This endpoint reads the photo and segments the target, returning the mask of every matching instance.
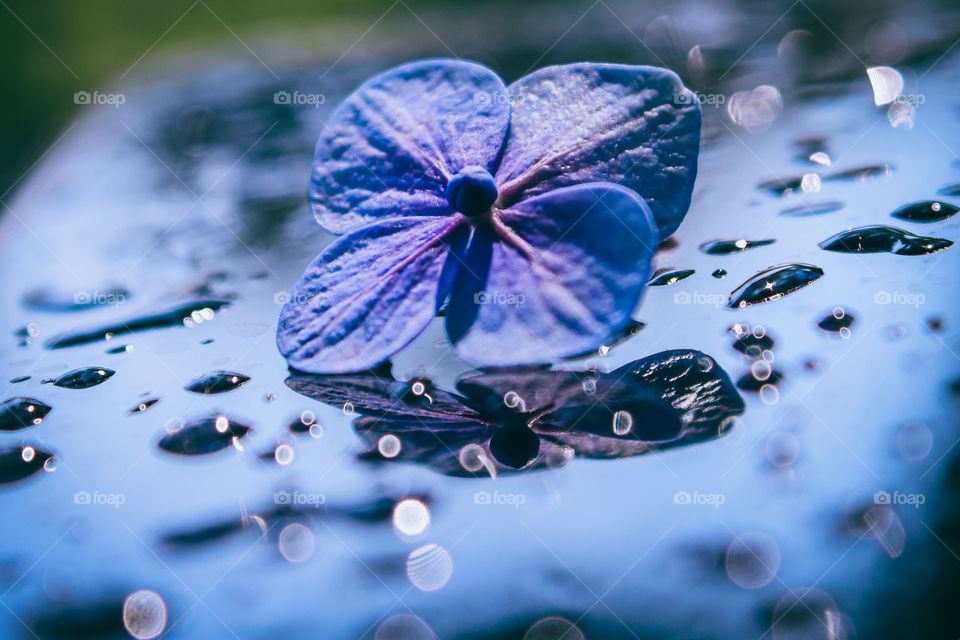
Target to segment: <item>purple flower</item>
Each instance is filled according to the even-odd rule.
[[[675,230],[688,209],[697,167],[701,119],[699,103],[671,71],[650,67],[584,63],[543,68],[506,87],[493,71],[474,63],[452,60],[426,60],[399,66],[372,78],[344,100],[327,122],[317,145],[309,193],[315,217],[326,230],[344,235],[328,246],[306,270],[281,313],[277,335],[278,347],[293,368],[313,374],[361,371],[387,360],[424,330],[446,301],[446,331],[458,356],[477,366],[506,366],[544,363],[599,347],[627,323],[642,294],[656,244]]]

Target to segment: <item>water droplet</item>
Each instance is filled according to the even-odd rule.
[[[821,151],[813,152],[809,157],[809,162],[817,164],[824,166],[830,166],[832,161],[829,155],[825,152]]]
[[[633,416],[627,411],[623,410],[619,410],[614,413],[613,420],[613,433],[618,436],[623,436],[629,434],[633,427]]]
[[[26,478],[41,470],[47,461],[52,459],[53,455],[29,445],[5,447],[0,450],[0,484],[12,483]]]
[[[379,438],[377,446],[379,453],[385,458],[391,459],[396,457],[400,454],[402,446],[400,439],[395,434],[387,434]]]
[[[904,85],[904,81],[902,76],[896,69],[886,66],[875,67],[867,68],[866,72],[873,90],[874,100],[876,106],[881,106],[893,102],[902,92]]]
[[[813,265],[798,263],[791,263],[771,267],[758,273],[746,281],[730,294],[729,308],[743,308],[749,305],[769,302],[777,300],[806,286],[825,274],[823,270]]]
[[[0,404],[0,431],[16,431],[40,424],[53,408],[38,399],[26,397],[13,397]]]
[[[848,637],[843,624],[843,617],[832,598],[824,592],[811,588],[789,590],[778,602],[772,611],[770,625],[772,640],[844,640]]]
[[[944,328],[944,318],[937,316],[927,318],[926,323],[929,330],[936,333],[942,332]]]
[[[504,405],[519,412],[522,412],[526,411],[526,405],[522,397],[515,391],[510,390],[504,396]]]
[[[293,447],[288,444],[280,444],[275,449],[273,455],[274,458],[277,463],[282,466],[287,466],[293,462],[295,454]]]
[[[27,375],[23,376],[21,376],[10,379],[10,384],[16,384],[21,383],[27,381],[31,379],[31,376]]]
[[[147,590],[141,590],[128,595],[123,604],[123,625],[130,635],[139,640],[150,640],[162,634],[166,626],[167,620],[167,610],[165,602],[157,593]]]
[[[467,471],[471,473],[475,473],[481,470],[487,462],[487,458],[485,450],[479,445],[473,443],[463,446],[458,455],[458,459],[462,467]]]
[[[699,246],[700,250],[707,254],[714,255],[724,255],[736,253],[758,247],[767,246],[772,244],[776,241],[772,239],[755,240],[737,239],[735,240],[717,240],[704,243]]]
[[[790,466],[796,461],[799,456],[800,444],[796,436],[791,433],[783,432],[771,436],[767,441],[765,445],[765,455],[770,464],[778,468],[785,468]]]
[[[887,252],[899,255],[917,256],[930,254],[952,246],[953,242],[946,239],[916,235],[898,228],[879,225],[871,225],[851,229],[834,235],[818,244],[821,248],[827,251],[847,253],[876,253]]]
[[[726,276],[727,275],[727,271],[725,269],[719,268],[714,271],[713,271],[711,275],[715,278],[720,279]]]
[[[780,214],[785,216],[800,217],[819,215],[833,212],[843,208],[844,203],[837,201],[820,201],[818,202],[804,202],[781,210]]]
[[[767,585],[776,577],[781,561],[781,555],[776,541],[769,535],[759,532],[747,532],[736,537],[727,548],[725,559],[725,566],[728,577],[736,584],[745,589],[756,589]]]
[[[204,310],[209,314],[231,304],[232,300],[224,299],[206,298],[179,304],[152,314],[131,317],[116,323],[78,331],[73,331],[55,336],[45,343],[46,348],[57,349],[104,340],[111,336],[154,329],[179,326],[184,326],[184,319],[190,319],[192,313]]]
[[[770,351],[776,343],[773,339],[762,327],[756,327],[757,331],[740,328],[742,325],[736,325],[730,330],[737,336],[732,346],[736,350],[752,359],[758,359],[762,357],[764,353]]]
[[[920,201],[900,207],[891,214],[893,217],[915,222],[934,222],[946,219],[956,214],[960,209],[952,204],[938,201]]]
[[[428,528],[431,520],[429,508],[419,499],[411,498],[402,500],[395,505],[392,515],[392,520],[395,531],[402,537],[412,538],[422,535]]]
[[[881,164],[854,168],[830,174],[825,178],[829,180],[844,181],[863,181],[870,178],[883,177],[889,177],[892,172],[892,166],[888,164]]]
[[[960,184],[955,184],[943,188],[938,191],[938,195],[956,196],[960,196]]]
[[[657,270],[648,282],[648,286],[665,286],[674,284],[693,275],[696,271],[692,269],[681,269],[665,268]]]
[[[106,354],[116,354],[132,352],[134,350],[134,346],[131,344],[124,344],[114,347],[110,348],[105,351]]]
[[[783,377],[782,373],[770,367],[768,363],[763,359],[755,360],[749,372],[745,374],[737,381],[736,386],[742,390],[750,392],[761,392],[763,387],[776,385]]]
[[[200,394],[215,394],[224,393],[240,387],[250,380],[250,377],[238,373],[226,371],[214,371],[209,373],[199,376],[190,382],[185,388],[189,391]]]
[[[64,374],[53,380],[52,383],[56,386],[69,389],[86,389],[100,384],[104,382],[114,375],[116,371],[103,367],[89,367],[71,371]]]
[[[407,574],[409,579],[414,586],[423,591],[437,591],[447,584],[453,573],[453,562],[449,553],[442,547],[436,544],[431,543],[413,550],[409,555],[407,561]]]
[[[314,536],[311,530],[302,524],[298,523],[290,523],[283,528],[278,538],[278,548],[282,556],[291,563],[301,563],[310,559],[314,553],[316,544]]]
[[[141,413],[153,406],[161,400],[157,397],[151,397],[143,400],[137,405],[128,410],[128,414],[134,414]]]
[[[819,321],[817,326],[825,331],[839,333],[846,329],[848,333],[855,320],[854,316],[841,307],[837,307]]]
[[[585,640],[585,636],[577,626],[572,622],[562,617],[550,616],[537,621],[528,630],[522,640]]]
[[[896,446],[897,450],[904,459],[913,461],[922,459],[928,455],[932,448],[933,444],[933,436],[931,430],[924,423],[909,423],[902,426],[898,431],[896,435]]]
[[[224,416],[214,416],[200,419],[187,424],[181,428],[164,436],[159,443],[160,448],[172,453],[184,455],[203,455],[217,452],[230,446],[246,435],[252,428],[229,419]]]
[[[804,193],[815,193],[821,191],[822,183],[820,176],[815,173],[809,173],[802,176],[800,185],[801,189]]]

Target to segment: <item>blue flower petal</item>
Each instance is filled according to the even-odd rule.
[[[655,221],[643,199],[629,189],[609,183],[596,183],[555,190],[520,202],[491,220],[491,225],[477,229],[454,281],[446,317],[447,332],[458,354],[471,363],[488,367],[546,363],[594,349],[629,322],[648,278],[657,237]]]
[[[689,208],[697,167],[700,142],[701,112],[698,100],[671,71],[653,67],[584,63],[543,68],[509,86],[512,104],[511,129],[496,177],[504,206],[561,187],[597,181],[615,182],[634,190],[646,200],[658,223],[660,240],[674,232]]]
[[[462,216],[452,217],[409,217],[383,220],[343,236],[330,245],[306,270],[281,311],[277,335],[278,348],[294,369],[309,373],[345,373],[366,370],[385,361],[420,334],[433,318],[446,295],[460,259],[451,256],[451,248],[464,246],[470,231]]]
[[[476,63],[439,59],[403,64],[372,78],[344,100],[328,120],[317,144],[310,186],[310,198],[314,214],[321,226],[334,233],[346,233],[376,220],[411,215],[434,216],[451,214],[445,191],[448,180],[466,166],[476,165],[493,172],[509,123],[510,111],[505,85],[493,71]]]

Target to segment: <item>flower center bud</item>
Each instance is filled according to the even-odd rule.
[[[471,217],[480,216],[487,212],[498,197],[498,191],[492,175],[484,168],[477,166],[466,166],[449,181],[446,191],[446,196],[452,208],[461,213]]]

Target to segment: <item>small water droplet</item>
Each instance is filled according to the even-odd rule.
[[[130,594],[125,600],[123,606],[123,624],[128,633],[138,640],[151,640],[162,634],[166,626],[167,618],[167,610],[165,602],[157,593],[147,590],[142,590]]]
[[[692,269],[681,269],[665,268],[657,270],[648,282],[648,286],[665,286],[674,284],[693,275],[696,271]]]
[[[813,265],[798,263],[790,263],[771,267],[754,275],[731,293],[728,308],[743,308],[749,305],[775,301],[808,285],[824,275],[823,270]]]
[[[143,400],[137,405],[128,410],[128,414],[136,414],[141,413],[145,411],[159,402],[161,398],[155,397],[151,397]]]
[[[407,575],[413,585],[423,591],[433,591],[441,589],[449,580],[453,572],[453,563],[450,554],[442,547],[434,543],[430,543],[414,550],[409,554],[407,561]]]
[[[104,353],[111,354],[118,354],[131,352],[134,350],[134,346],[131,344],[118,345],[118,346],[107,349]]]
[[[104,382],[114,375],[116,371],[103,367],[89,367],[71,371],[64,374],[53,380],[52,383],[56,386],[69,389],[86,389],[100,384]]]
[[[398,535],[404,538],[413,538],[421,535],[426,532],[430,524],[431,516],[428,508],[420,499],[410,498],[399,501],[393,508],[392,517],[393,526]]]
[[[720,279],[724,277],[728,274],[726,270],[721,268],[717,268],[711,275],[715,278]]]
[[[770,367],[765,360],[760,359],[756,361],[749,372],[745,374],[737,381],[736,386],[744,391],[760,393],[763,387],[776,385],[783,378],[782,373]]]
[[[291,445],[283,443],[277,446],[274,451],[273,457],[278,464],[282,466],[287,466],[293,462],[295,455],[295,451]]]
[[[633,427],[633,417],[630,412],[623,410],[619,410],[614,413],[613,420],[613,433],[618,436],[623,436],[629,434]]]
[[[804,202],[781,210],[780,214],[785,216],[800,217],[820,215],[833,212],[843,208],[844,203],[839,201],[820,201],[818,202]]]
[[[230,446],[247,435],[252,428],[223,416],[214,416],[200,419],[187,424],[181,428],[167,434],[157,443],[160,448],[172,453],[183,455],[202,455],[217,452]]]
[[[854,316],[841,307],[837,307],[819,321],[817,326],[825,331],[839,333],[844,329],[849,330],[855,320]]]
[[[214,371],[209,373],[199,376],[190,382],[185,388],[189,391],[200,394],[215,394],[224,393],[239,388],[249,381],[250,377],[239,373],[224,371]]]
[[[0,431],[16,431],[40,424],[52,409],[52,407],[37,399],[26,397],[15,397],[0,403]]]
[[[776,240],[772,239],[755,240],[738,239],[734,240],[716,240],[704,243],[699,246],[700,250],[707,254],[714,255],[726,255],[773,244]]]
[[[940,238],[919,236],[898,228],[879,225],[871,225],[851,229],[834,235],[818,244],[821,248],[827,251],[846,253],[878,253],[887,252],[899,255],[917,256],[930,254],[947,248],[953,245],[952,241]]]
[[[921,201],[902,206],[895,210],[891,215],[896,218],[916,222],[937,222],[948,218],[956,214],[960,209],[952,204],[938,201]]]
[[[395,434],[387,434],[379,438],[377,445],[378,451],[384,458],[391,459],[396,457],[400,454],[402,446],[400,439]]]

